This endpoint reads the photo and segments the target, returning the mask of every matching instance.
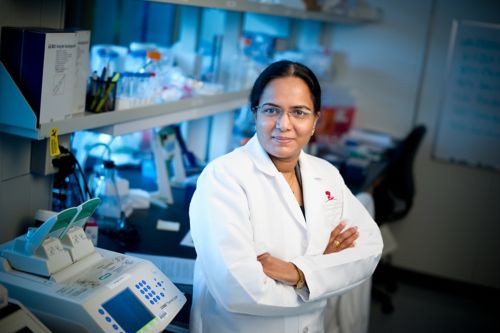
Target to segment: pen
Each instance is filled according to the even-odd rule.
[[[106,80],[107,71],[107,67],[103,67],[103,69],[101,75],[101,80],[104,81]]]
[[[95,95],[97,91],[97,84],[98,78],[97,71],[93,71],[91,79],[91,96],[95,96]]]

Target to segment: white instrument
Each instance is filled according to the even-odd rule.
[[[9,296],[20,301],[50,329],[55,332],[159,332],[165,329],[186,302],[184,294],[154,265],[149,261],[94,247],[86,237],[80,223],[70,223],[81,219],[76,211],[74,219],[64,216],[64,220],[68,220],[65,232],[52,236],[50,231],[54,229],[54,218],[46,221],[52,225],[46,226],[42,225],[35,234],[46,233],[46,238],[22,236],[2,245],[0,249],[0,281],[8,290]],[[90,209],[85,215],[90,216],[94,209]],[[55,217],[55,221],[61,221],[61,217]],[[36,240],[36,246],[29,241]]]

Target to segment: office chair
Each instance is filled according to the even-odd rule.
[[[375,205],[375,220],[380,226],[386,223],[394,222],[400,220],[406,216],[412,207],[415,190],[413,166],[416,154],[427,129],[424,125],[418,125],[412,129],[408,135],[397,147],[393,153],[386,171],[383,176],[375,186],[373,190],[373,194]],[[396,291],[397,285],[388,263],[389,259],[388,256],[383,256],[381,262],[375,271],[373,278],[373,284],[372,293],[373,297],[381,302],[383,313],[391,313],[394,309],[390,294],[382,288],[383,285],[388,292]]]

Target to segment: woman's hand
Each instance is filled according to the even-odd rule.
[[[264,272],[266,275],[275,280],[291,286],[295,285],[299,279],[299,274],[293,263],[282,260],[272,256],[268,253],[263,253],[256,258],[262,264]]]
[[[323,254],[328,254],[338,252],[343,250],[347,248],[354,247],[355,245],[355,241],[359,236],[359,232],[357,231],[357,227],[351,227],[343,231],[346,225],[346,221],[341,221],[331,232],[328,244]]]
[[[288,285],[295,285],[299,279],[299,275],[298,270],[293,263],[282,260],[275,257],[266,252],[258,256],[257,259],[262,265],[265,274],[275,280]],[[360,236],[356,227],[351,227],[345,230],[346,225],[346,221],[341,221],[331,232],[328,244],[324,252],[324,254],[339,252],[347,248],[354,247],[356,239]]]

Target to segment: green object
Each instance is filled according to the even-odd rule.
[[[77,215],[74,220],[74,225],[79,226],[83,228],[85,224],[88,217],[92,216],[100,202],[101,202],[100,198],[93,198],[81,204],[81,209],[79,213]]]
[[[56,216],[56,221],[52,227],[49,231],[49,236],[56,237],[65,230],[70,223],[78,212],[78,210],[76,207],[72,207],[58,213]]]

